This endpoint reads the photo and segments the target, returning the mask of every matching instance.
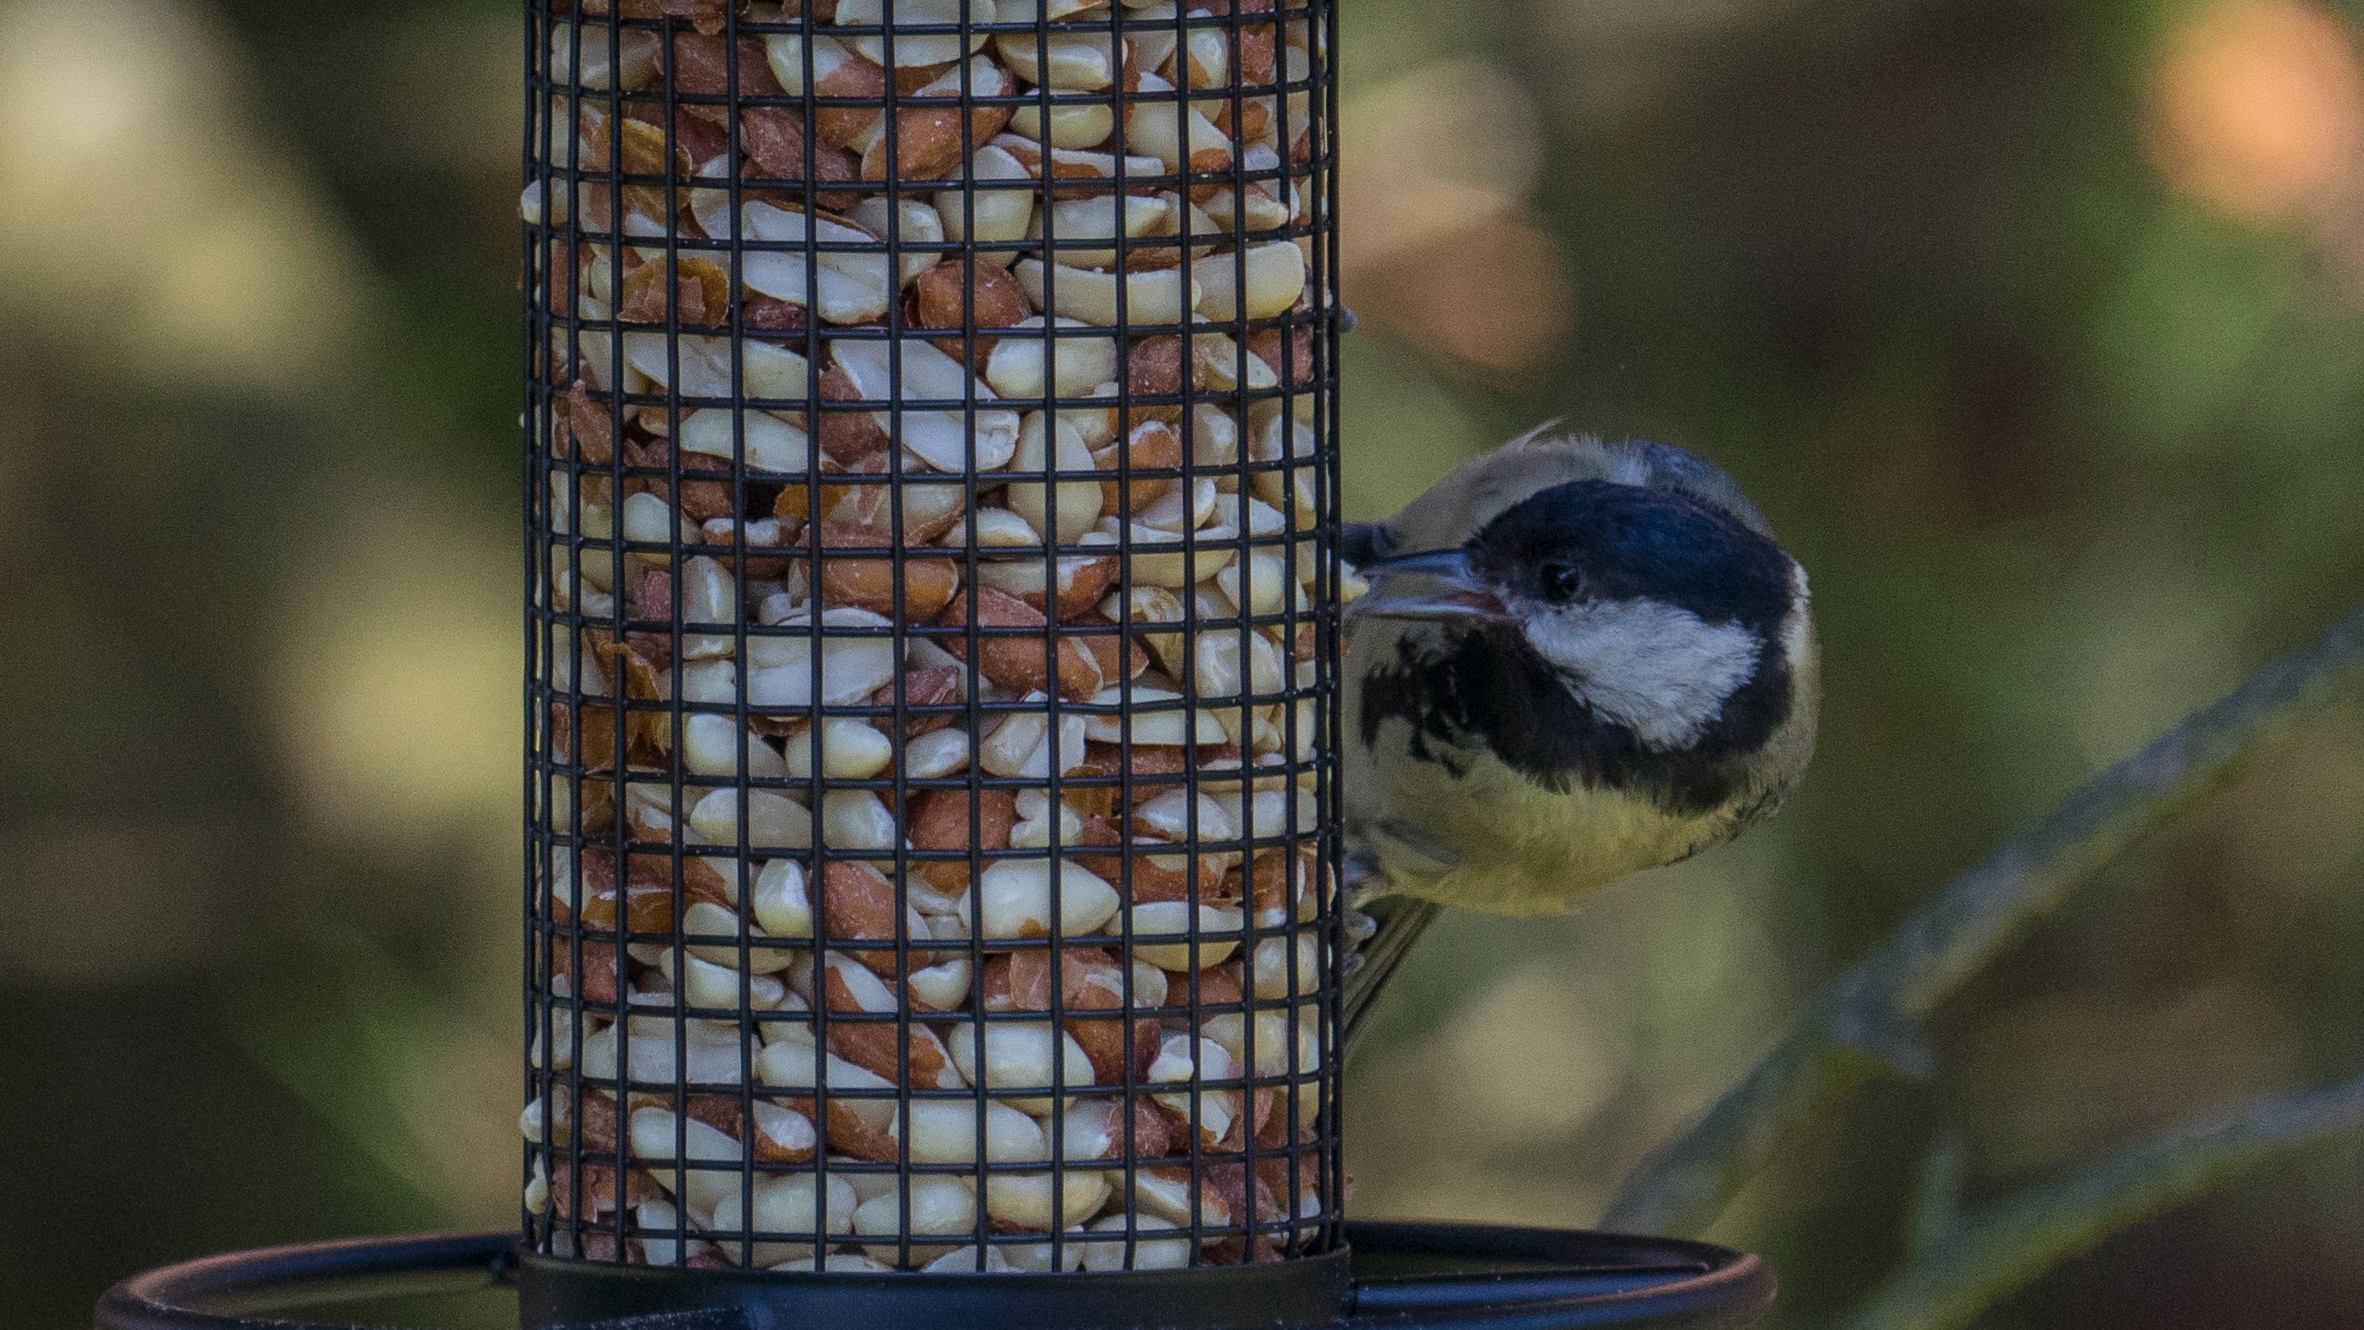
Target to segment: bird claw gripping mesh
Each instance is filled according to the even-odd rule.
[[[1328,0],[1078,4],[1071,0],[584,0],[533,4],[527,23],[528,582],[526,1247],[586,1262],[807,1271],[1105,1271],[1289,1260],[1339,1249],[1338,998],[1346,912],[1336,887],[1338,602],[1332,91]]]

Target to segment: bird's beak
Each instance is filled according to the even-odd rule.
[[[1361,575],[1373,582],[1373,591],[1349,605],[1349,613],[1389,618],[1427,620],[1500,619],[1508,616],[1504,605],[1470,568],[1466,550],[1455,549],[1423,552],[1382,560],[1360,568]],[[1402,590],[1398,578],[1435,578],[1444,587],[1419,593]]]

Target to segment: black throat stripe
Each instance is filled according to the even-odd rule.
[[[1619,789],[1645,795],[1670,814],[1692,816],[1725,805],[1739,789],[1743,760],[1758,750],[1789,715],[1789,663],[1777,634],[1764,635],[1763,654],[1753,677],[1733,693],[1694,745],[1666,752],[1645,748],[1628,728],[1595,712],[1513,627],[1490,623],[1474,630],[1398,639],[1396,663],[1373,668],[1361,681],[1360,734],[1365,745],[1375,744],[1384,721],[1400,717],[1412,727],[1407,756],[1439,765],[1455,779],[1464,778],[1476,753],[1487,750],[1540,787],[1565,794],[1577,786]]]

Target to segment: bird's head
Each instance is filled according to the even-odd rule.
[[[1584,479],[1543,489],[1495,516],[1460,548],[1419,552],[1370,564],[1363,573],[1386,579],[1354,607],[1359,615],[1443,621],[1449,631],[1511,630],[1598,714],[1627,728],[1644,748],[1665,752],[1690,747],[1723,715],[1725,702],[1765,670],[1783,668],[1783,631],[1794,607],[1802,611],[1807,587],[1799,567],[1771,540],[1721,508],[1677,490]]]

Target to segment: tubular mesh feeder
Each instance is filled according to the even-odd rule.
[[[1701,1243],[1543,1230],[1342,1221],[1339,1000],[1350,916],[1338,893],[1339,565],[1333,0],[811,0],[531,0],[527,24],[527,953],[523,1232],[353,1240],[230,1254],[125,1279],[97,1307],[99,1330],[303,1330],[293,1313],[380,1324],[373,1298],[514,1287],[524,1325],[889,1326],[1709,1327],[1749,1325],[1773,1298],[1763,1262]]]
[[[1339,1250],[1336,1019],[1342,912],[1335,888],[1338,589],[1333,343],[1335,259],[1328,4],[1203,9],[841,0],[831,14],[679,4],[531,16],[526,260],[531,275],[530,638],[527,1250],[580,1263],[844,1272],[1073,1272],[1290,1262]]]

